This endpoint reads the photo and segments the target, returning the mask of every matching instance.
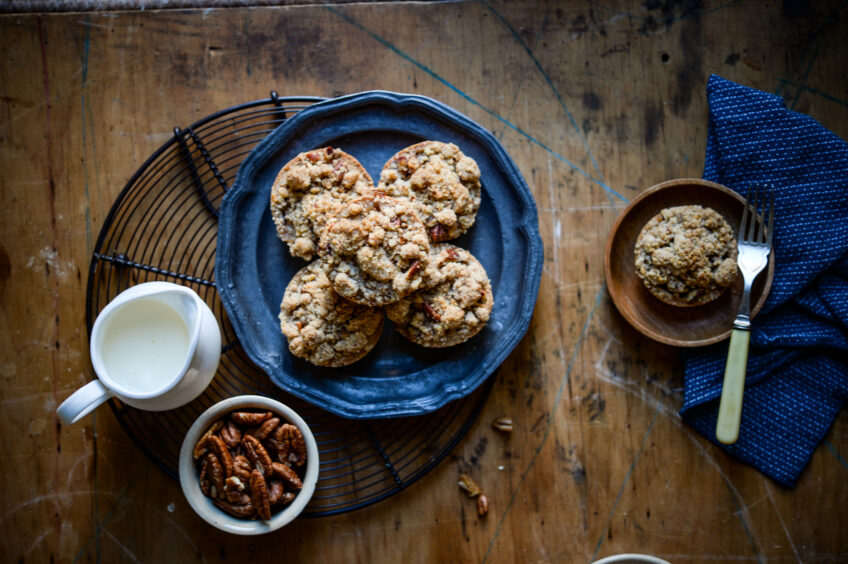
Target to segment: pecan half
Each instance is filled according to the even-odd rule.
[[[465,474],[462,474],[458,483],[459,487],[465,492],[467,496],[472,498],[480,495],[481,491],[479,487],[473,479],[469,476]]]
[[[486,515],[488,511],[488,497],[482,494],[477,497],[477,512],[478,516],[482,517]]]
[[[236,476],[231,476],[225,480],[225,490],[232,490],[242,492],[246,489],[246,485],[241,479]]]
[[[289,424],[282,424],[276,431],[273,437],[267,440],[268,444],[271,445],[276,452],[278,462],[288,462],[289,455],[292,451],[291,443],[289,439],[288,431],[285,427]]]
[[[282,460],[280,454],[283,450],[288,448],[288,445],[282,443],[278,441],[273,437],[269,437],[265,439],[265,444],[270,447],[269,452],[270,454],[272,450],[277,456],[277,460]]]
[[[407,271],[406,276],[407,279],[411,278],[416,275],[419,271],[421,267],[420,261],[415,260]]]
[[[237,476],[231,476],[225,480],[224,487],[224,493],[227,500],[232,503],[239,503],[242,498],[242,493],[245,489],[245,485]]]
[[[253,465],[255,470],[259,470],[262,474],[271,473],[272,461],[267,451],[258,439],[250,435],[245,435],[242,439],[242,444],[247,458]]]
[[[273,474],[281,477],[286,485],[291,489],[298,490],[302,489],[302,481],[294,470],[286,464],[276,462],[272,464]]]
[[[242,433],[241,429],[232,420],[228,420],[221,430],[220,436],[229,449],[235,448],[239,443],[241,439]]]
[[[211,492],[211,483],[208,476],[207,466],[206,462],[206,458],[204,458],[201,464],[201,468],[199,480],[199,484],[201,491],[204,495],[208,497],[212,497]]]
[[[448,233],[444,227],[440,224],[437,224],[431,228],[430,227],[429,233],[430,239],[434,242],[441,242],[449,239]]]
[[[199,439],[194,448],[192,453],[195,460],[206,454],[208,452],[207,445],[207,441],[209,436],[207,431],[207,434],[205,434]]]
[[[318,161],[321,157],[320,155],[321,154],[316,151],[312,151],[308,153],[307,153],[306,157],[310,162],[314,163]]]
[[[446,250],[446,254],[449,260],[454,261],[460,260],[459,259],[459,255],[454,248],[450,247]]]
[[[255,412],[234,412],[229,415],[236,424],[244,426],[254,426],[259,425],[274,416],[271,412],[263,412],[259,413]]]
[[[233,465],[233,475],[246,484],[249,480],[250,474],[252,470],[252,466],[248,459],[243,455],[238,455],[234,458]]]
[[[206,469],[210,484],[210,497],[222,499],[224,498],[225,492],[224,488],[225,482],[224,471],[220,462],[216,455],[209,451],[206,456]]]
[[[497,430],[506,433],[510,433],[514,430],[512,418],[505,416],[501,416],[492,421],[492,427]]]
[[[398,168],[401,170],[405,169],[409,171],[409,172],[413,172],[419,168],[420,164],[414,154],[410,153],[399,155],[397,159]]]
[[[225,477],[230,477],[233,473],[233,463],[232,456],[221,438],[216,435],[210,435],[207,441],[208,446],[218,459],[224,471]]]
[[[269,494],[269,502],[271,506],[276,505],[282,498],[285,491],[284,487],[282,482],[278,480],[271,480],[267,482]]]
[[[280,419],[276,417],[272,417],[264,422],[257,428],[249,432],[249,434],[261,441],[266,439],[269,435],[275,431],[280,422]]]
[[[234,516],[243,518],[246,517],[251,517],[254,513],[254,509],[252,503],[240,504],[235,504],[225,501],[214,499],[213,502],[217,507]]]
[[[440,315],[437,313],[429,303],[425,301],[426,302],[422,302],[424,309],[428,316],[432,318],[435,321],[440,321],[441,319]]]
[[[267,521],[271,519],[270,510],[270,504],[269,493],[265,479],[263,475],[258,469],[254,469],[250,478],[250,495],[252,503],[256,511],[260,518]]]
[[[277,430],[275,437],[277,448],[278,461],[285,463],[290,463],[297,467],[301,467],[306,461],[306,448],[305,441],[301,432],[295,425],[287,423],[280,426]]]
[[[198,459],[207,452],[207,441],[208,437],[218,432],[222,427],[224,423],[223,420],[216,420],[206,431],[197,442],[193,450],[193,455],[194,459]]]

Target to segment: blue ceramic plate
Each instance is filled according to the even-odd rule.
[[[233,187],[228,191],[221,205],[215,276],[218,291],[243,348],[281,389],[343,417],[362,419],[425,414],[472,392],[503,362],[527,330],[538,293],[543,254],[535,202],[517,168],[498,141],[485,129],[443,104],[424,97],[377,91],[357,94],[321,102],[300,111],[262,141],[243,162]],[[427,349],[411,343],[396,333],[387,319],[381,340],[365,358],[344,368],[318,368],[290,354],[277,318],[287,281],[307,262],[291,257],[286,246],[278,239],[269,209],[270,188],[279,170],[298,153],[328,145],[338,147],[357,158],[377,182],[384,163],[400,149],[423,140],[453,142],[477,162],[481,170],[482,202],[474,227],[454,243],[471,251],[484,266],[492,283],[495,302],[489,323],[478,335],[463,344],[444,349]]]

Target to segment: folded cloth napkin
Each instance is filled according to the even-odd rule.
[[[848,397],[848,144],[810,117],[787,109],[781,97],[742,86],[714,75],[708,80],[709,122],[704,178],[725,185],[743,194],[750,184],[770,184],[775,190],[775,215],[773,243],[775,267],[772,288],[761,313],[753,320],[739,440],[733,445],[721,445],[714,437],[727,351],[727,342],[694,351],[686,361],[684,405],[680,412],[686,423],[730,453],[786,486],[793,486]]]

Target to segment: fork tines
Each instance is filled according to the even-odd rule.
[[[746,201],[739,229],[739,235],[740,241],[756,244],[760,244],[770,248],[772,244],[772,239],[774,215],[774,200],[773,187],[769,185],[750,185],[746,192]],[[761,212],[758,216],[758,208],[762,208]]]

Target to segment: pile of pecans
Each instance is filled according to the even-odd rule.
[[[458,483],[459,488],[471,499],[476,499],[476,508],[478,516],[482,518],[486,516],[489,510],[489,499],[482,491],[472,477],[467,474],[461,474]],[[503,414],[492,421],[492,428],[507,436],[511,435],[514,430],[514,424],[512,418]]]
[[[468,474],[461,474],[458,484],[461,490],[464,491],[469,498],[476,498],[476,506],[478,517],[484,517],[488,512],[488,497],[482,493],[482,491],[475,481]]]
[[[193,455],[198,465],[200,489],[217,507],[238,518],[271,520],[271,507],[283,507],[291,503],[301,488],[306,462],[306,447],[302,433],[295,425],[284,423],[272,411],[232,411],[212,424],[194,446]]]

